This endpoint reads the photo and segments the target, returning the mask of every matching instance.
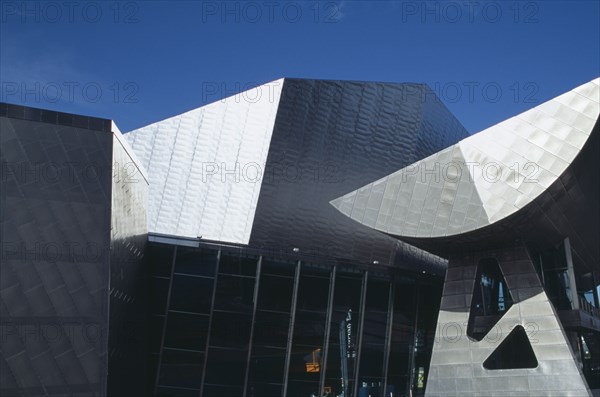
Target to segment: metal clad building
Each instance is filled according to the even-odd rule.
[[[0,394],[21,396],[62,395],[109,396],[141,395],[215,397],[311,396],[346,397],[442,395],[541,395],[591,393],[600,363],[600,314],[597,290],[598,228],[589,218],[598,215],[598,175],[592,171],[598,142],[596,83],[471,137],[426,85],[294,79],[280,79],[121,135],[112,121],[5,104],[0,104],[2,180],[0,211],[2,254],[0,289]],[[431,180],[437,169],[452,160],[465,163],[489,157],[503,164],[518,155],[543,167],[543,187],[525,190],[507,180],[491,185],[476,177],[472,183]],[[540,344],[533,343],[527,320],[537,310]],[[448,331],[452,322],[459,324],[461,336]],[[508,330],[495,340],[490,335],[496,329]]]

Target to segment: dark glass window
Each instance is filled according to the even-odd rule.
[[[280,397],[282,394],[282,390],[283,386],[280,384],[256,383],[258,384],[249,384],[248,389],[248,396],[253,397]]]
[[[210,342],[211,346],[239,348],[247,349],[249,342],[251,322],[251,315],[215,311],[213,314]]]
[[[175,273],[199,275],[206,276],[214,276],[216,265],[216,255],[217,251],[198,248],[186,247],[178,247],[177,252],[174,271]]]
[[[254,344],[262,346],[285,347],[287,344],[287,340],[289,327],[290,315],[270,312],[264,312],[259,310],[256,314],[254,336]]]
[[[296,262],[292,262],[280,260],[281,261],[270,260],[263,257],[261,265],[261,274],[277,275],[292,278],[295,276]]]
[[[364,324],[363,339],[363,343],[382,345],[385,343],[385,339],[387,324],[387,315],[389,295],[389,283],[375,280],[369,280],[367,288],[366,305]]]
[[[326,311],[328,302],[331,268],[318,267],[303,264],[300,277],[292,350],[290,358],[290,368],[289,377],[291,386],[288,387],[288,395],[309,395],[313,391],[317,396],[318,383],[323,364],[322,359],[322,352],[326,323]]]
[[[388,385],[387,394],[394,393],[393,395],[403,395],[407,391],[410,374],[409,369],[411,365],[410,358],[411,358],[410,345],[406,343],[392,343],[390,351],[390,357],[388,371]]]
[[[471,307],[467,331],[467,335],[479,341],[490,331],[500,318],[512,305],[513,301],[506,282],[496,259],[490,258],[480,259],[477,269],[471,303]]]
[[[219,275],[218,278],[215,303],[215,309],[222,310],[226,310],[235,312],[248,313],[252,312],[254,295],[255,282],[255,278],[242,277],[227,275]]]
[[[291,308],[292,295],[293,291],[294,280],[291,278],[263,274],[260,280],[260,285],[258,297],[258,307],[262,309],[266,309],[284,312],[290,312]]]
[[[322,312],[317,313],[315,312],[309,312],[301,311],[296,313],[296,316],[294,332],[294,344],[312,347],[319,347],[323,344],[323,340],[325,327],[326,313]]]
[[[338,395],[342,392],[341,381],[341,363],[344,358],[341,356],[339,340],[340,340],[340,336],[339,325],[335,326],[332,326],[327,362],[326,375],[324,386],[332,389],[334,395]]]
[[[247,352],[242,350],[235,350],[215,348],[209,348],[205,383],[207,384],[239,386],[243,385],[245,375]]]
[[[150,328],[149,332],[150,340],[150,350],[153,354],[154,352],[158,353],[160,349],[161,339],[162,337],[164,316],[156,315],[152,315],[150,318]]]
[[[227,274],[251,276],[255,277],[257,268],[258,256],[246,256],[238,253],[222,251],[219,266],[219,274]]]
[[[353,277],[340,275],[339,272],[336,277],[335,284],[333,309],[345,315],[348,309],[352,309],[355,313],[359,312],[360,301],[362,285],[362,275],[356,275]]]
[[[166,278],[151,277],[151,281],[152,285],[150,296],[151,302],[150,301],[151,308],[150,306],[151,313],[156,314],[164,314],[166,309],[166,304],[169,285],[170,280]]]
[[[170,386],[174,386],[192,388],[199,390],[201,381],[203,365],[203,353],[180,351],[165,349],[162,355],[161,369],[159,381],[159,385]]]
[[[285,356],[286,352],[285,348],[276,348],[255,346],[253,352],[250,365],[250,383],[280,383],[283,381],[285,360]]]
[[[413,324],[414,320],[417,300],[417,293],[418,289],[414,283],[399,282],[395,284],[394,305],[394,323]]]
[[[317,381],[307,381],[289,380],[288,385],[287,392],[287,396],[294,397],[318,396],[319,383],[317,379]]]
[[[257,300],[246,396],[281,396],[283,385],[296,263],[262,258],[257,294],[256,276],[258,257],[225,250],[218,256],[218,249],[178,247],[164,340],[163,358],[159,374],[158,395],[198,395],[202,386],[204,396],[239,396],[243,394],[255,296]],[[363,273],[346,271],[338,265],[332,298],[331,324],[326,323],[332,267],[302,263],[300,273],[291,352],[287,396],[321,395],[318,386],[322,371],[327,370],[324,387],[334,395],[341,394],[342,362],[340,340],[345,340],[343,324],[350,309],[353,317],[352,337],[355,345],[358,340]],[[392,321],[387,391],[386,397],[407,394],[412,362],[422,367],[431,350],[429,328],[434,332],[437,312],[426,316],[427,323],[420,319],[417,337],[419,348],[413,360],[414,321],[417,304],[416,287],[409,279],[398,279],[393,298],[394,314]],[[358,384],[354,385],[357,369],[355,356],[348,361],[350,392],[373,397],[383,395],[383,373],[388,314],[390,282],[370,273],[366,296]],[[170,276],[163,265],[164,278],[153,278],[153,311],[164,315]],[[152,349],[158,353],[162,333],[163,317],[151,316]],[[430,301],[420,300],[421,312],[429,313],[434,302],[440,298],[436,287]],[[330,329],[327,367],[323,362],[323,346],[327,325]],[[213,288],[215,299],[210,336],[207,335]],[[206,361],[205,385],[200,385],[205,357]],[[499,300],[497,310],[508,310]],[[155,354],[148,363],[156,362],[159,355]],[[483,295],[482,303],[491,295]],[[210,345],[205,355],[207,339]],[[424,294],[432,293],[426,287]]]
[[[148,355],[147,373],[148,375],[148,381],[146,385],[147,390],[154,390],[155,380],[157,379],[158,367],[158,359],[159,353],[152,353]]]
[[[441,285],[420,285],[418,289],[419,298],[417,322],[414,367],[415,373],[413,387],[418,393],[424,392],[427,380],[433,345],[441,295]]]
[[[512,305],[512,300],[508,288],[498,264],[495,259],[484,259],[479,263],[475,287],[473,302],[473,313],[480,315],[495,315],[503,313]]]
[[[200,391],[192,389],[173,387],[159,386],[157,392],[157,396],[164,397],[198,397]]]
[[[379,312],[387,312],[389,301],[389,282],[380,280],[373,280],[372,281],[370,277],[368,283],[366,305],[367,313],[372,310]]]
[[[322,311],[326,311],[329,292],[329,279],[321,276],[317,277],[309,275],[305,275],[301,274],[298,295],[297,310]]]
[[[148,246],[148,250],[145,255],[148,259],[151,274],[157,276],[170,277],[175,246],[155,243],[150,243]]]
[[[170,304],[170,310],[198,313],[209,313],[211,304],[214,279],[210,278],[186,276],[180,275],[174,275]]]
[[[414,330],[415,322],[414,324],[417,301],[417,289],[414,284],[402,283],[396,283],[394,290],[394,308],[392,328],[392,338],[390,348],[390,355],[388,365],[388,382],[386,392],[388,396],[392,393],[394,395],[404,395],[408,390],[408,385],[410,377],[411,359],[411,355],[413,351]]]
[[[558,248],[552,251],[542,253],[541,257],[541,261],[544,271],[545,289],[549,298],[557,310],[571,310],[573,306],[571,301],[572,299],[568,267],[566,260],[566,255],[563,243]]]
[[[218,250],[205,248],[196,248],[178,247],[175,269],[176,273],[213,277],[215,272],[217,261]]]
[[[384,351],[383,346],[368,344],[363,344],[361,352],[361,360],[359,381],[359,385],[364,382],[370,385],[373,383],[378,383],[383,381],[383,355]],[[374,395],[378,393],[370,393]]]
[[[572,303],[569,297],[570,293],[570,283],[568,271],[567,269],[557,270],[545,272],[545,288],[548,292],[549,298],[552,302],[557,310],[570,310],[572,307]]]
[[[374,311],[370,312],[367,310],[365,313],[363,336],[363,343],[368,344],[381,345],[382,347],[385,342],[385,340],[387,321],[387,313]]]
[[[281,264],[264,260],[261,264],[261,277],[258,295],[258,301],[254,327],[254,337],[247,390],[249,396],[281,396],[289,328],[291,304],[294,282],[295,264]]]
[[[213,385],[207,384],[204,388],[203,396],[208,397],[227,397],[242,396],[243,392],[242,387],[238,386]],[[198,397],[197,395],[194,397]]]
[[[356,340],[358,335],[358,327],[360,310],[360,302],[362,291],[362,274],[343,274],[338,267],[336,277],[334,291],[333,309],[330,328],[329,349],[328,353],[326,379],[324,386],[331,388],[333,395],[340,395],[343,391],[341,384],[342,372],[343,366],[347,367],[348,379],[348,385],[351,389],[354,383],[355,365],[355,358],[349,357],[347,352],[343,357],[340,348],[340,343],[347,343],[347,330],[342,332],[341,327],[345,327],[344,323],[350,309],[352,312],[352,318],[351,343],[356,344]],[[356,352],[356,345],[353,351]],[[353,393],[350,389],[348,393]]]
[[[208,325],[208,316],[203,315],[187,314],[170,312],[168,315],[165,339],[165,347],[177,348],[200,351],[203,351],[206,345]]]

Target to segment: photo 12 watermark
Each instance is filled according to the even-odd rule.
[[[519,82],[521,81],[515,81],[508,83],[503,83],[492,81],[486,81],[482,82],[474,81],[453,81],[449,82],[435,82],[429,85],[434,93],[443,101],[449,103],[455,103],[462,102],[471,104],[476,102],[493,103],[497,103],[501,101],[506,101],[516,103],[534,104],[539,102],[537,95],[540,90],[538,83],[531,81]]]
[[[534,81],[517,81],[505,82],[472,80],[470,81],[441,81],[427,82],[429,89],[425,90],[418,85],[407,85],[398,88],[403,101],[409,101],[416,98],[419,102],[441,100],[446,103],[487,103],[496,104],[500,102],[535,104],[540,102],[538,95],[540,91],[540,85]],[[255,81],[204,81],[201,85],[201,96],[204,103],[219,101],[224,102],[231,101],[236,102],[257,103],[263,101],[272,103],[278,99],[277,92],[281,89],[281,98],[288,100],[311,97],[317,95],[328,97],[337,102],[341,101],[342,92],[331,85],[309,85],[289,84],[284,87],[282,82],[278,80],[261,84]],[[131,90],[131,87],[122,87]]]
[[[463,180],[470,182],[481,179],[489,183],[496,183],[502,181],[518,184],[525,183],[539,183],[537,177],[540,175],[541,169],[537,163],[531,161],[515,162],[509,165],[494,161],[481,162],[473,161],[462,161],[436,162],[428,164],[426,161],[420,161],[407,167],[402,171],[401,178],[401,183],[406,183],[413,179],[423,184],[445,182],[456,184]]]
[[[530,342],[533,344],[540,342],[536,337],[539,332],[540,327],[535,321],[527,321],[523,323],[519,322],[500,322],[491,327],[490,329],[482,339],[483,342],[491,344],[500,344],[510,332],[516,327],[522,326],[525,331]],[[460,323],[458,322],[440,322],[437,327],[435,337],[435,342],[438,343],[442,341],[449,343],[458,343],[460,342],[477,343],[481,342],[467,335],[468,326],[467,322]]]
[[[137,83],[132,81],[120,82],[116,81],[107,83],[103,83],[94,81],[86,81],[82,82],[78,81],[47,82],[33,81],[29,82],[19,81],[2,81],[0,84],[0,101],[7,102],[11,102],[18,101],[22,103],[30,103],[34,104],[45,103],[89,103],[94,104],[104,101],[121,104],[127,104],[138,103],[139,99],[138,95],[140,88]]]
[[[206,103],[211,102],[219,101],[223,103],[230,101],[237,103],[245,102],[246,103],[257,103],[265,100],[269,103],[274,103],[278,98],[277,91],[282,89],[282,82],[278,81],[274,81],[262,84],[253,81],[249,82],[242,82],[236,81],[232,82],[214,81],[204,81],[201,86],[201,95],[202,101]]]
[[[136,163],[129,161],[120,163],[114,161],[111,168],[99,163],[91,162],[61,161],[57,162],[53,161],[39,162],[17,161],[14,162],[8,161],[1,164],[0,171],[0,181],[3,183],[14,182],[20,184],[27,184],[31,183],[35,184],[56,185],[61,184],[61,186],[78,185],[91,182],[98,182],[112,177],[113,182],[118,183],[137,183],[144,180]]]
[[[97,24],[103,22],[118,24],[134,24],[140,22],[140,9],[142,2],[132,1],[1,1],[0,6],[0,21],[4,24],[12,23],[27,24]]]
[[[267,164],[249,161],[251,162],[202,162],[200,165],[200,177],[202,183],[260,183],[264,182],[271,183],[289,183],[312,182],[328,184],[342,182],[344,177],[341,167],[330,161],[315,162],[307,164],[298,164],[293,162],[279,161],[271,162]]]
[[[330,24],[339,22],[344,17],[343,8],[346,2],[326,1],[286,1],[282,2],[270,1],[202,1],[201,6],[201,23],[242,24],[264,23],[268,24],[281,23],[289,23],[293,24],[301,22]]]
[[[50,345],[60,346],[67,342],[67,346],[78,342],[99,347],[103,344],[108,334],[105,326],[97,322],[93,321],[70,320],[66,318],[62,321],[54,321],[48,318],[31,316],[21,321],[14,319],[4,320],[0,321],[0,343],[11,343],[17,340],[28,345],[33,342],[44,342]]]
[[[469,24],[482,23],[493,24],[505,22],[512,23],[534,24],[539,22],[540,14],[540,3],[532,1],[420,1],[400,1],[395,8],[400,10],[402,23],[419,23],[452,24],[465,23]]]

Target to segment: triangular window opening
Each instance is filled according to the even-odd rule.
[[[525,330],[521,325],[516,325],[506,338],[483,363],[483,367],[490,370],[535,368],[538,366],[538,362],[528,337]]]
[[[467,330],[467,335],[480,342],[485,336],[495,325],[502,316],[509,310],[513,303],[513,300],[503,275],[496,259],[490,258],[480,259],[477,269]]]

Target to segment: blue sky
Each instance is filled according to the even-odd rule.
[[[460,1],[452,2],[365,2],[361,1],[253,2],[220,1],[62,2],[41,2],[1,1],[0,76],[2,101],[114,119],[124,132],[208,103],[239,90],[283,77],[428,83],[472,134],[600,75],[600,10],[598,1]]]

